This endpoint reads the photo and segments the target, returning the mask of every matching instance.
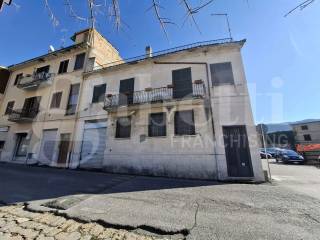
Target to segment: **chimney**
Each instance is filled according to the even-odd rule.
[[[147,46],[145,50],[146,52],[146,58],[148,58],[152,57],[152,50],[151,46]]]

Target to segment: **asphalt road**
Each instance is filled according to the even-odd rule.
[[[42,205],[64,209],[60,211],[68,216],[89,221],[98,221],[117,228],[131,229],[148,231],[153,233],[174,236],[183,234],[188,239],[319,239],[320,233],[320,200],[316,191],[308,191],[314,188],[319,188],[320,176],[320,170],[314,167],[304,166],[289,166],[278,164],[270,164],[274,179],[273,184],[226,184],[207,181],[198,181],[132,176],[63,170],[7,165],[0,165],[0,200],[7,203],[30,202],[30,208],[37,208]]]

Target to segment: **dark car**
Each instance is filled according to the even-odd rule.
[[[273,158],[271,154],[269,152],[268,154],[268,150],[266,153],[265,149],[260,149],[260,155],[261,159],[268,159],[266,158],[270,159]]]
[[[305,161],[303,156],[300,155],[296,152],[292,150],[289,150],[283,149],[279,151],[278,151],[276,160],[277,162],[281,161],[286,164],[289,163],[297,163],[304,164]]]

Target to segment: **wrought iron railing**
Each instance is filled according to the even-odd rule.
[[[174,88],[170,86],[168,87],[155,88],[151,89],[146,89],[141,91],[137,91],[132,93],[122,94],[117,94],[113,95],[111,94],[107,94],[105,100],[104,105],[105,109],[115,108],[121,106],[128,106],[137,104],[150,103],[160,102],[167,101],[191,98],[203,98],[205,95],[205,90],[204,85],[201,81],[201,83],[194,83],[193,85],[192,94],[185,94],[182,98],[180,93],[178,98],[175,95],[176,92],[179,92],[179,90],[174,90]]]
[[[26,122],[31,121],[36,117],[39,111],[38,107],[33,109],[19,109],[11,110],[11,111],[8,118],[9,121],[17,122],[26,121]]]
[[[31,75],[27,75],[22,77],[19,81],[17,85],[17,87],[22,88],[26,88],[40,85],[41,83],[52,80],[54,76],[54,74],[52,73],[41,72],[39,73],[35,73]]]

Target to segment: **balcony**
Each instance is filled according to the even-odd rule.
[[[53,73],[41,72],[39,73],[35,73],[31,75],[27,75],[22,77],[19,81],[17,85],[17,87],[25,90],[32,90],[36,89],[40,87],[44,87],[52,84],[52,82],[54,75]]]
[[[193,83],[192,90],[192,94],[187,94],[185,95],[181,94],[171,86],[158,88],[150,89],[149,88],[144,90],[126,94],[118,94],[114,95],[108,94],[105,99],[104,106],[104,110],[111,110],[123,106],[129,106],[150,103],[154,103],[175,101],[198,98],[204,98],[205,94],[205,87],[202,81],[198,83]]]
[[[14,109],[16,110],[12,110],[8,118],[9,121],[14,122],[32,122],[35,118],[37,115],[39,111],[39,109]]]

